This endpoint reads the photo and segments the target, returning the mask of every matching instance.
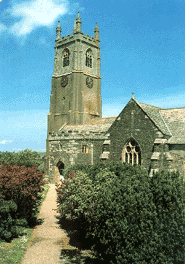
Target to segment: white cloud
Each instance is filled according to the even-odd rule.
[[[16,2],[14,3],[12,7],[8,12],[11,15],[19,19],[19,21],[14,24],[10,29],[12,33],[18,36],[24,36],[30,33],[36,28],[42,26],[52,26],[57,18],[62,15],[66,14],[68,11],[68,0],[59,1],[45,0],[32,0],[34,1],[25,2],[17,4]]]
[[[12,143],[12,140],[0,140],[0,144],[5,144]]]

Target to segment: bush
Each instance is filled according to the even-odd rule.
[[[9,164],[2,167],[0,167],[0,195],[5,201],[12,200],[16,203],[17,207],[16,218],[22,218],[27,220],[30,226],[34,220],[35,221],[36,216],[40,202],[41,198],[41,194],[43,190],[44,181],[43,178],[43,172],[37,170],[37,165],[32,166],[34,167],[29,167],[14,165]]]
[[[65,181],[62,185],[61,184],[57,190],[58,195],[57,197],[57,201],[59,205],[59,210],[61,218],[66,217],[66,219],[71,220],[78,219],[80,215],[81,211],[82,213],[84,212],[88,209],[90,205],[88,202],[88,198],[91,193],[93,190],[92,185],[92,181],[82,172],[77,172],[79,173],[73,175],[73,178],[69,178],[65,180]],[[86,203],[84,203],[84,198],[86,199]]]
[[[81,225],[81,229],[85,229],[86,237],[91,239],[93,243],[92,249],[104,260],[108,263],[174,263],[174,261],[184,261],[184,248],[185,228],[183,211],[184,211],[185,192],[183,180],[179,178],[179,174],[163,172],[157,174],[152,178],[148,177],[147,173],[139,166],[133,166],[116,162],[107,163],[103,163],[89,166],[82,165],[72,167],[73,172],[70,176],[70,170],[66,171],[64,183],[57,190],[60,216],[72,220],[77,220]],[[76,170],[81,166],[81,171]],[[83,218],[83,221],[78,221]]]
[[[12,217],[12,213],[14,213],[17,211],[17,207],[16,203],[11,200],[12,201],[5,201],[1,196],[0,198],[0,238],[4,239],[7,241],[11,240],[11,239],[13,236],[12,231],[11,231],[13,227],[14,223],[14,221]]]
[[[28,226],[32,226],[35,224],[39,206],[41,201],[44,182],[43,177],[43,172],[37,170],[37,165],[30,167],[9,164],[5,165],[0,168],[0,238],[9,241],[13,238],[23,234],[24,232],[24,227]]]
[[[156,206],[157,216],[158,214],[156,225],[155,227],[160,247],[158,247],[158,255],[161,255],[161,259],[164,261],[171,261],[171,263],[184,263],[185,251],[184,252],[185,236],[185,216],[184,212],[185,206],[185,184],[182,177],[180,177],[178,172],[169,173],[168,171],[161,171],[160,173],[156,173],[150,180],[150,186],[153,196],[153,200]]]
[[[71,166],[64,171],[64,178],[67,178],[72,177],[70,176],[72,171],[81,171],[87,174],[91,168],[91,165],[83,164],[75,164]]]
[[[0,161],[1,165],[0,170],[0,238],[9,241],[14,237],[18,237],[24,233],[24,228],[28,225],[32,226],[36,223],[36,218],[41,199],[41,194],[43,190],[44,181],[43,178],[43,172],[45,168],[44,157],[40,154],[34,151],[26,149],[17,153],[13,152],[0,152]]]
[[[95,190],[94,201],[99,201],[94,205],[92,218],[95,220],[88,235],[94,240],[94,244],[92,248],[103,260],[110,260],[114,263],[137,263],[146,259],[141,255],[145,243],[149,245],[149,240],[156,217],[155,206],[152,202],[152,195],[150,191],[146,173],[141,174],[141,170],[139,168],[135,168],[123,165],[122,173],[118,176],[106,169],[103,170],[96,175]]]

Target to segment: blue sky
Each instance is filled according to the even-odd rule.
[[[104,1],[96,0],[80,0],[76,1],[68,0],[31,0],[27,1],[17,0],[8,1],[0,0],[0,92],[0,105],[1,109],[0,118],[0,151],[18,151],[26,148],[44,152],[47,132],[47,116],[49,109],[51,86],[51,78],[53,73],[54,59],[54,49],[57,21],[61,20],[62,36],[72,34],[74,20],[79,10],[82,21],[82,30],[85,34],[94,35],[93,30],[97,21],[99,26],[101,45],[101,62],[102,94],[103,116],[117,116],[131,98],[131,93],[135,93],[136,100],[162,107],[185,107],[185,57],[184,46],[185,42],[184,31],[185,5],[183,0],[108,0]]]

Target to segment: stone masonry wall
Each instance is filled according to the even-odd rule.
[[[54,133],[48,136],[48,148],[49,152],[48,157],[48,173],[51,181],[53,181],[53,176],[55,173],[55,169],[59,161],[63,162],[65,169],[74,164],[92,164],[96,163],[100,161],[100,156],[102,152],[103,144],[104,140],[107,139],[107,135],[104,133],[94,133],[90,132],[83,135],[77,132],[63,132],[59,134]],[[87,146],[85,147],[88,148],[87,153],[83,152],[83,146]]]
[[[122,160],[122,152],[125,145],[128,140],[132,138],[136,140],[140,147],[141,151],[141,163],[148,171],[151,164],[151,158],[153,150],[154,143],[158,130],[155,125],[148,117],[132,99],[123,110],[110,128],[109,130],[111,143],[110,148],[110,160]]]

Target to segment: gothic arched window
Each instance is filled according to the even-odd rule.
[[[122,156],[122,161],[128,163],[133,164],[131,165],[137,164],[141,164],[141,153],[140,148],[137,142],[133,139],[131,139],[131,140],[127,142],[123,149]]]
[[[66,48],[63,52],[63,56],[62,54],[63,60],[63,67],[70,65],[69,64],[69,50],[67,49]]]
[[[92,54],[92,50],[90,49],[88,49],[86,53],[86,66],[92,68],[92,56],[93,58]]]

